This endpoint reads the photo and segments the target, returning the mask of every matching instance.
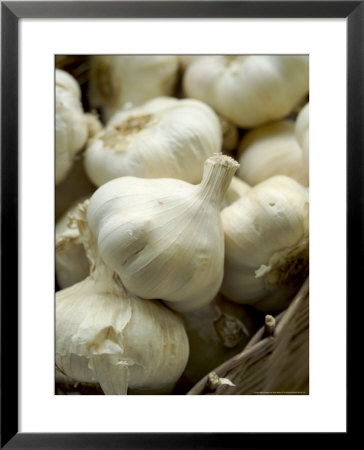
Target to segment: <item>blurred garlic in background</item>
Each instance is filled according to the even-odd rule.
[[[98,108],[102,110],[104,120],[106,121],[127,102],[131,102],[135,107],[141,104],[156,97],[172,95],[177,81],[178,71],[178,58],[174,55],[97,55],[92,57],[91,62],[91,68],[88,97],[91,107]]]
[[[56,178],[56,185],[65,179],[72,167],[76,153],[85,145],[88,135],[88,131],[86,119],[83,110],[81,102],[81,90],[76,80],[66,72],[56,68],[56,89],[55,98],[56,102],[55,139],[55,156]]]
[[[295,122],[286,120],[262,126],[246,133],[240,143],[238,153],[238,158],[240,165],[237,175],[243,180],[253,186],[275,175],[286,175],[294,179],[304,185],[307,185],[307,180],[303,169],[302,156],[302,152],[296,138],[295,129]]]
[[[266,55],[250,55],[246,56],[230,55],[223,56],[205,56],[192,62],[187,68],[183,81],[184,90],[187,97],[196,98],[209,104],[213,109],[236,125],[243,128],[250,128],[283,118],[290,113],[295,106],[308,93],[309,85],[309,61],[308,56]]]

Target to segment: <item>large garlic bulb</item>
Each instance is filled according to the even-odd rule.
[[[56,86],[56,115],[55,126],[56,130],[55,143],[55,147],[56,185],[64,180],[72,167],[75,154],[85,145],[88,135],[88,130],[87,121],[80,102],[81,96],[81,91],[75,79],[66,72],[56,68],[55,74]]]
[[[179,100],[172,98],[159,98],[150,101],[140,107],[120,111],[113,116],[103,131],[95,136],[90,142],[84,156],[85,169],[90,179],[99,186],[117,177],[130,175],[145,178],[171,177],[197,184],[201,179],[204,161],[213,154],[221,151],[222,139],[221,127],[218,118],[211,108],[201,102],[189,99]]]
[[[296,137],[298,141],[302,151],[302,158],[303,170],[307,180],[308,185],[309,173],[309,103],[307,103],[300,112],[297,117],[295,129]]]
[[[136,389],[160,389],[174,385],[183,371],[188,358],[189,348],[188,340],[181,320],[171,311],[156,301],[145,300],[126,293],[116,274],[106,267],[97,252],[96,245],[85,220],[81,218],[78,223],[92,264],[91,274],[86,280],[56,293],[56,363],[57,371],[77,381],[89,383],[99,383],[105,394],[126,394],[128,387]]]
[[[240,167],[237,173],[238,176],[251,185],[255,185],[275,175],[286,175],[294,179],[302,184],[307,185],[307,179],[303,171],[302,152],[295,135],[295,124],[291,121],[281,121],[257,128],[245,134],[239,146],[239,159]]]
[[[175,179],[145,179],[130,177],[124,177],[112,180],[99,188],[91,198],[88,211],[88,219],[90,227],[97,239],[101,257],[119,276],[126,289],[139,297],[161,299],[167,302],[170,307],[179,311],[189,311],[194,310],[210,302],[217,293],[222,281],[224,254],[224,237],[219,212],[223,197],[239,164],[231,158],[222,154],[208,158],[205,164],[203,178],[199,185],[194,185]]]
[[[243,349],[259,326],[255,316],[246,307],[228,301],[220,294],[209,304],[193,312],[187,313],[182,315],[190,345],[190,356],[184,374],[189,381],[195,384],[204,376],[232,357]]]
[[[143,104],[143,103],[156,97],[172,95],[177,80],[178,70],[178,57],[173,55],[99,55],[92,57],[89,87],[89,101],[92,107],[100,107],[103,112],[105,119],[108,120],[114,112],[121,108],[125,103],[130,102],[135,106]]]
[[[198,59],[188,66],[183,80],[184,88],[187,96],[204,101],[236,125],[245,128],[249,128],[282,118],[289,114],[297,103],[307,94],[309,86],[309,60],[307,56],[263,55],[250,55],[248,56],[211,56]]]
[[[82,241],[78,228],[75,222],[72,218],[78,209],[78,204],[86,200],[83,198],[67,211],[56,223],[56,242],[55,263],[56,277],[59,287],[63,289],[85,279],[90,274],[90,265]]]
[[[308,238],[309,234],[308,211],[308,189],[288,177],[282,175],[273,177],[251,188],[242,198],[223,210],[221,214],[225,236],[225,265],[224,278],[221,291],[229,299],[239,303],[250,304],[259,309],[267,311],[275,311],[283,308],[299,288],[307,275],[308,267]]]

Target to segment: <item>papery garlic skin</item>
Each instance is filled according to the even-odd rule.
[[[295,123],[291,121],[280,121],[257,128],[245,134],[239,146],[238,154],[238,158],[240,165],[237,175],[243,180],[253,186],[275,175],[286,175],[294,179],[304,185],[307,185],[307,179],[303,169],[302,156],[302,152],[296,138],[295,129]]]
[[[198,59],[188,66],[183,81],[184,89],[187,96],[201,100],[209,104],[212,108],[238,126],[245,128],[251,128],[272,121],[280,119],[289,114],[297,103],[307,94],[309,87],[309,61],[308,56],[268,55],[226,56],[211,56]]]
[[[300,112],[297,117],[295,128],[296,137],[302,151],[302,159],[303,169],[305,176],[307,180],[307,184],[308,186],[309,174],[309,103],[307,103]]]
[[[126,292],[115,273],[106,267],[98,254],[94,239],[88,231],[86,222],[82,221],[85,230],[80,229],[83,240],[88,232],[86,248],[92,264],[91,274],[88,278],[56,294],[56,365],[57,371],[77,381],[91,383],[98,382],[106,395],[115,395],[126,394],[128,388],[141,389],[160,389],[173,385],[177,381],[184,369],[188,358],[189,348],[188,340],[181,320],[172,312],[158,302],[138,298]]]
[[[76,80],[66,72],[56,68],[55,74],[56,86],[55,98],[56,96],[55,147],[56,184],[58,184],[66,178],[73,164],[74,156],[85,144],[87,139],[88,133],[87,123],[83,111],[81,103],[81,92]]]
[[[241,351],[249,341],[253,333],[257,330],[259,326],[255,316],[246,307],[228,301],[219,293],[214,300],[204,307],[190,313],[186,313],[182,315],[186,331],[189,339],[190,347],[190,353],[189,360],[184,372],[185,377],[191,382],[195,384],[205,375]]]
[[[221,214],[225,236],[225,257],[224,278],[221,291],[229,300],[244,304],[250,304],[258,309],[266,311],[276,311],[284,308],[303,282],[308,273],[308,238],[309,234],[308,211],[308,190],[294,180],[282,175],[273,177],[255,186],[242,198],[223,210]]]
[[[84,197],[65,213],[56,223],[56,242],[55,263],[56,277],[59,288],[64,289],[85,279],[90,274],[90,265],[80,235],[78,228],[72,224],[71,216],[78,210],[78,204],[84,202]]]
[[[174,55],[98,55],[92,57],[88,99],[92,107],[101,107],[104,117],[107,121],[118,109],[122,108],[125,103],[130,102],[135,106],[140,105],[147,101],[157,97],[172,95],[177,80],[178,70],[178,58]]]
[[[90,228],[96,237],[101,257],[119,276],[128,291],[142,298],[162,299],[173,309],[180,311],[192,311],[210,302],[217,293],[223,277],[224,239],[219,211],[224,195],[239,164],[228,156],[218,155],[207,159],[201,184],[194,185],[175,179],[145,179],[130,177],[124,177],[113,180],[100,187],[91,198],[87,215]]]
[[[177,178],[192,183],[198,183],[201,179],[204,161],[210,156],[221,151],[222,139],[221,127],[218,118],[211,108],[201,102],[194,100],[180,100],[172,98],[159,98],[150,101],[140,107],[120,111],[113,116],[103,131],[94,137],[90,142],[84,156],[85,171],[93,183],[99,186],[115,178],[129,175],[144,178],[155,178],[164,177]]]

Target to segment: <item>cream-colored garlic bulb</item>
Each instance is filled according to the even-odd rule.
[[[172,95],[177,80],[178,72],[178,57],[173,55],[99,55],[92,58],[89,88],[89,101],[92,107],[100,107],[103,112],[105,120],[108,120],[114,112],[121,108],[125,103],[130,102],[135,106],[140,105],[149,100],[161,96]]]
[[[219,289],[223,275],[224,247],[224,238],[219,211],[225,193],[238,166],[237,162],[225,155],[217,155],[205,160],[203,179],[199,185],[194,185],[175,179],[144,179],[132,177],[123,177],[110,181],[99,188],[91,198],[88,211],[88,219],[90,227],[97,239],[101,257],[119,276],[126,289],[139,297],[161,299],[167,302],[170,307],[178,311],[193,311],[212,301]]]
[[[190,354],[188,363],[184,372],[185,377],[191,382],[195,384],[205,375],[236,354],[243,349],[259,326],[254,314],[245,307],[228,301],[220,293],[211,303],[196,311],[182,315],[190,345]]]
[[[103,131],[94,137],[90,142],[84,156],[85,170],[91,180],[98,186],[118,177],[129,175],[144,178],[154,178],[165,177],[176,178],[193,183],[198,183],[201,179],[204,162],[209,156],[221,151],[222,137],[221,127],[218,118],[211,108],[201,102],[189,99],[181,100],[171,98],[161,97],[150,101],[140,107],[120,111],[113,116]]]
[[[183,80],[184,90],[187,96],[204,101],[229,120],[240,127],[249,128],[283,118],[290,113],[296,104],[307,94],[309,86],[309,64],[308,56],[263,55],[231,56],[211,56],[198,59],[188,66]]]
[[[75,79],[68,73],[56,68],[55,81],[56,79],[56,119],[55,123],[56,133],[55,143],[56,151],[55,159],[56,173],[56,185],[64,180],[72,167],[75,154],[85,145],[88,134],[87,122],[80,102],[81,96],[81,91]]]
[[[106,395],[126,394],[128,387],[136,389],[161,389],[172,385],[177,381],[184,369],[188,359],[189,345],[182,321],[171,311],[156,301],[140,299],[126,292],[116,274],[105,265],[99,256],[95,240],[89,231],[85,216],[85,203],[80,210],[78,226],[92,265],[90,276],[83,281],[56,293],[56,365],[57,371],[77,381],[91,383],[100,383],[102,389]]]
[[[237,175],[246,182],[253,186],[275,175],[286,175],[294,179],[302,184],[307,185],[307,180],[303,170],[302,157],[302,152],[296,138],[294,122],[286,120],[274,123],[257,128],[245,134],[239,146],[239,159],[240,167]]]
[[[249,191],[251,187],[245,182],[236,176],[235,175],[232,179],[228,189],[226,192],[222,205],[222,209],[230,205],[239,199],[243,196]]]
[[[257,308],[268,312],[283,309],[303,282],[308,270],[308,241],[309,233],[308,210],[308,189],[290,178],[282,175],[270,178],[250,189],[242,198],[223,210],[221,214],[225,236],[225,259],[224,278],[221,291],[230,300],[244,304],[250,304]]]
[[[90,272],[90,265],[80,235],[78,228],[72,218],[78,209],[78,204],[86,200],[83,198],[78,202],[59,219],[56,224],[56,242],[55,265],[57,283],[62,290],[86,278]]]
[[[303,169],[308,185],[309,175],[309,103],[307,103],[300,112],[297,117],[295,129],[296,137],[301,148],[302,152]]]

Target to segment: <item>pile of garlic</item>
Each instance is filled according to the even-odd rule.
[[[83,98],[77,80],[63,70],[56,69],[56,278],[58,287],[55,308],[56,330],[56,382],[100,387],[105,395],[135,394],[186,393],[198,380],[243,349],[257,329],[264,324],[264,314],[274,314],[286,308],[308,274],[309,245],[308,194],[308,56],[175,56],[90,56],[87,90],[83,84]]]

